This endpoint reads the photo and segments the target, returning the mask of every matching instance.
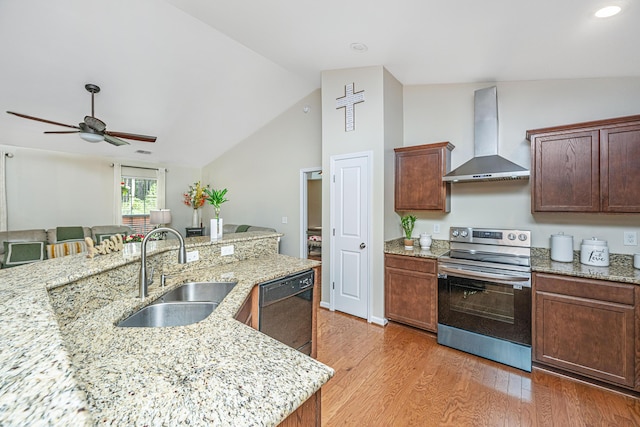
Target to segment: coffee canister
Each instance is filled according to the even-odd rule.
[[[607,241],[601,240],[595,238],[582,240],[580,258],[581,264],[596,266],[609,266],[609,252],[607,244]]]
[[[550,256],[553,261],[566,262],[573,262],[573,236],[569,235],[565,235],[561,232],[557,234],[551,235],[550,249]]]

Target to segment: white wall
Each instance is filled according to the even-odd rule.
[[[395,200],[395,155],[394,148],[403,146],[404,137],[403,118],[404,114],[403,101],[403,88],[400,82],[398,81],[385,69],[384,80],[384,91],[385,95],[384,102],[385,119],[384,140],[384,160],[385,164],[384,168],[385,172],[384,183],[384,208],[385,216],[384,239],[386,241],[397,237],[397,232],[395,225],[395,219],[399,218],[394,210]]]
[[[229,201],[222,205],[221,216],[226,224],[232,223],[271,227],[285,234],[280,243],[280,252],[287,255],[300,256],[300,169],[319,167],[321,162],[321,109],[320,90],[316,90],[298,102],[269,124],[203,168],[203,183],[212,185],[216,189],[227,188]],[[203,218],[210,219],[213,215],[213,209],[206,204]],[[305,105],[311,107],[308,113],[302,112]],[[287,217],[287,224],[282,223],[282,217]]]
[[[114,183],[112,163],[114,159],[8,146],[2,146],[6,151],[14,154],[14,158],[8,158],[6,163],[7,183],[8,229],[15,230],[40,228],[45,229],[66,225],[70,226],[77,225],[88,226],[114,224]],[[181,196],[191,182],[200,178],[200,169],[163,165],[154,165],[137,162],[123,161],[126,165],[150,167],[165,167],[169,169],[166,175],[166,207],[171,209],[173,220],[171,225],[184,233],[184,228],[190,224],[191,210],[183,205]]]
[[[408,146],[448,140],[455,145],[452,155],[452,168],[456,167],[473,157],[473,103],[474,89],[497,85],[499,117],[499,154],[527,168],[530,168],[530,144],[525,138],[526,130],[631,115],[640,114],[640,77],[624,78],[540,81],[404,86],[404,145]],[[419,213],[414,234],[425,232],[433,234],[433,224],[441,224],[441,233],[432,235],[437,239],[448,239],[448,227],[464,225],[528,229],[532,231],[532,244],[537,247],[549,247],[549,236],[561,231],[574,236],[575,249],[579,249],[581,239],[595,237],[608,240],[610,251],[616,253],[638,253],[638,246],[622,246],[623,230],[640,231],[640,214],[611,215],[599,214],[530,214],[530,185],[528,180],[479,183],[457,183],[452,185],[452,205],[450,214]],[[396,228],[396,238],[402,235],[397,215],[391,227]]]
[[[402,138],[402,85],[381,66],[326,71],[322,72],[322,149],[323,171],[329,171],[331,157],[337,155],[370,151],[372,155],[371,173],[372,179],[371,221],[369,247],[371,264],[370,269],[371,275],[370,279],[371,301],[370,319],[375,322],[382,322],[384,315],[384,257],[385,217],[389,211],[387,204],[394,198],[387,195],[389,179],[393,180],[393,174],[389,175],[385,169],[388,165],[388,157],[393,145],[399,145]],[[322,301],[327,304],[330,299],[331,268],[330,263],[330,231],[329,231],[331,207],[330,198],[330,179],[323,179],[323,278]],[[354,91],[364,91],[365,102],[355,105],[355,131],[345,132],[345,109],[336,109],[336,99],[345,95],[345,84],[354,83]]]

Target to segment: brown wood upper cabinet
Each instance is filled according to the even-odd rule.
[[[532,201],[531,212],[600,212],[635,213],[640,212],[640,142],[640,115],[527,131],[527,139],[531,142],[532,156],[531,179]]]
[[[450,153],[454,146],[447,142],[395,148],[395,211],[433,211],[450,212],[450,183],[442,181],[442,176],[450,171]]]

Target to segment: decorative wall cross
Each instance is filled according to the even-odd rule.
[[[355,104],[364,102],[364,90],[354,93],[354,83],[345,85],[345,96],[336,99],[336,109],[345,108],[345,132],[353,131],[355,128]]]

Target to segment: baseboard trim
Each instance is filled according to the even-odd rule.
[[[323,308],[330,310],[331,310],[330,305],[330,303],[322,301],[320,301],[320,307]]]
[[[389,321],[385,318],[381,318],[374,316],[372,316],[370,322],[371,323],[376,324],[382,326],[386,326],[388,322]]]

